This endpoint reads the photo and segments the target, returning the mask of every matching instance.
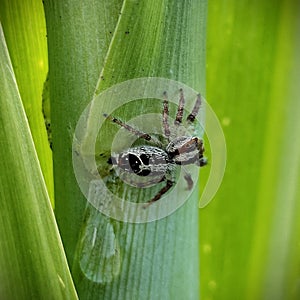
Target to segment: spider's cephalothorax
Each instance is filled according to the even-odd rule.
[[[163,115],[163,122],[164,136],[167,140],[167,146],[163,150],[160,145],[150,146],[148,145],[133,147],[120,153],[114,154],[108,161],[119,169],[119,174],[123,174],[123,178],[131,174],[140,178],[147,178],[147,181],[142,181],[136,186],[143,187],[149,186],[165,180],[166,186],[161,189],[156,196],[147,203],[150,204],[160,199],[162,195],[166,193],[174,184],[174,179],[168,179],[168,176],[173,172],[177,165],[189,165],[193,164],[201,167],[207,164],[207,159],[203,156],[204,150],[203,140],[195,136],[188,136],[184,135],[171,138],[171,132],[168,120],[169,111],[168,106],[167,94],[164,92]],[[136,129],[114,117],[104,114],[106,118],[123,127],[140,138],[146,140],[155,144],[157,142],[148,134]],[[179,127],[182,122],[185,101],[183,92],[180,88],[180,98],[174,126]],[[201,104],[201,97],[199,93],[193,109],[187,118],[187,123],[193,123],[199,111]],[[192,189],[193,181],[190,174],[186,173],[184,177],[188,185],[188,189]]]

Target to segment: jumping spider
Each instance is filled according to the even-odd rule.
[[[194,164],[200,167],[207,165],[207,159],[203,156],[204,150],[203,140],[197,136],[177,135],[172,134],[168,119],[169,115],[169,105],[166,92],[164,92],[163,110],[162,114],[163,130],[163,135],[167,142],[165,147],[156,139],[151,135],[136,129],[131,126],[112,116],[104,114],[106,118],[124,128],[141,139],[153,144],[155,146],[146,145],[138,146],[130,148],[120,153],[112,155],[108,162],[125,174],[131,174],[143,178],[147,177],[147,182],[139,184],[139,187],[149,186],[161,182],[166,182],[165,186],[150,200],[147,202],[147,206],[161,198],[175,183],[174,178],[170,179],[166,176],[172,174],[177,165],[190,165]],[[183,117],[185,100],[183,90],[179,89],[180,97],[176,117],[174,123],[175,132],[181,125]],[[190,125],[194,122],[201,105],[201,95],[198,94],[195,104],[191,113],[187,116],[186,120]],[[186,172],[184,177],[187,183],[189,191],[193,186],[193,181],[190,174]]]

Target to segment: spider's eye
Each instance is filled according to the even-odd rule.
[[[129,162],[130,166],[134,172],[135,173],[137,173],[140,169],[141,162],[137,156],[133,154],[129,154]]]
[[[147,155],[143,154],[139,157],[141,157],[141,161],[136,155],[130,153],[128,156],[129,159],[129,163],[131,168],[134,173],[140,176],[145,176],[149,175],[151,171],[146,169],[142,169],[140,168],[142,164],[147,165],[149,164],[149,158]]]
[[[144,165],[149,165],[149,155],[143,154],[142,155],[141,153],[140,158]]]
[[[188,149],[192,147],[192,144],[191,143],[187,143],[183,146],[187,149]]]

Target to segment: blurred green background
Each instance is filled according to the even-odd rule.
[[[207,48],[207,98],[217,114],[223,126],[227,144],[228,153],[226,173],[221,187],[212,203],[200,211],[201,283],[202,299],[300,299],[300,193],[299,171],[300,167],[300,94],[299,86],[300,74],[299,54],[300,50],[300,10],[299,1],[208,1]]]

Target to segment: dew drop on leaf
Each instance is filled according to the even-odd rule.
[[[114,227],[111,220],[107,217],[103,215],[93,208],[91,207],[87,207],[88,213],[86,214],[85,225],[82,231],[79,248],[79,263],[81,270],[86,277],[90,280],[97,283],[109,283],[119,274],[121,261],[120,256],[120,250]]]

